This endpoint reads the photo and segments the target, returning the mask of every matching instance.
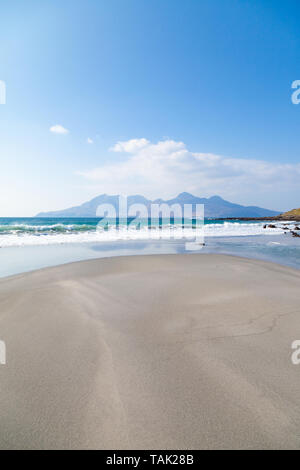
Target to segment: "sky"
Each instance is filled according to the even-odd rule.
[[[233,202],[279,210],[287,210],[300,206],[300,105],[292,103],[292,83],[300,78],[300,4],[297,0],[77,0],[12,0],[0,3],[0,81],[6,86],[6,104],[0,104],[0,217],[32,216],[41,211],[57,210],[82,203],[100,194],[139,194],[153,198],[170,198],[185,190],[203,198],[218,195]]]

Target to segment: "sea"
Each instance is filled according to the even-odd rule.
[[[117,224],[93,218],[0,218],[0,278],[60,264],[103,257],[118,256],[182,253],[189,252],[228,254],[269,261],[300,269],[300,238],[293,237],[291,231],[299,228],[297,223],[290,221],[273,224],[267,221],[221,220],[209,219],[199,226],[193,219],[182,228],[182,220],[152,220],[140,219],[138,223],[134,220],[118,219]]]

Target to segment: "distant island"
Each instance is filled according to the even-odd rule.
[[[208,198],[201,198],[186,192],[182,192],[176,197],[169,200],[157,199],[152,201],[140,195],[136,195],[128,196],[128,206],[135,204],[144,204],[148,209],[152,203],[161,204],[165,203],[169,205],[178,204],[182,207],[186,204],[205,204],[205,217],[218,219],[223,218],[272,218],[280,215],[280,212],[254,206],[245,206],[232,203],[223,199],[219,196],[215,196]],[[111,204],[117,208],[119,196],[103,194],[79,206],[72,207],[64,210],[48,212],[41,212],[35,217],[46,218],[95,218],[98,206],[102,204]]]

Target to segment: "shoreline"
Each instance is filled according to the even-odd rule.
[[[241,256],[237,254],[211,252],[207,253],[181,252],[183,253],[161,253],[163,254],[151,253],[142,255],[138,253],[129,255],[119,255],[119,254],[110,256],[88,259],[84,259],[77,261],[72,261],[53,265],[16,273],[11,275],[0,277],[0,284],[7,281],[24,276],[38,274],[50,270],[55,270],[61,268],[70,267],[78,265],[83,265],[86,263],[106,261],[122,259],[140,258],[157,257],[187,256],[217,256],[245,261],[253,261],[258,263],[262,263],[267,266],[268,265],[289,269],[298,272],[300,269],[273,261],[261,259],[245,256]],[[13,247],[9,247],[10,250]]]
[[[73,262],[110,257],[123,256],[177,254],[187,253],[184,240],[130,240],[124,241],[119,241],[95,243],[69,243],[65,244],[15,247],[8,247],[0,249],[0,279],[24,272],[29,272],[46,267],[63,265]],[[298,239],[278,233],[268,235],[224,237],[207,237],[205,241],[206,245],[196,252],[203,254],[220,254],[231,255],[251,259],[259,259],[298,269],[300,269],[300,245]]]
[[[0,279],[0,339],[7,343],[7,365],[0,367],[0,449],[25,449],[200,449],[299,448],[298,423],[300,418],[299,369],[291,363],[291,343],[300,336],[299,303],[300,271],[268,262],[223,255],[191,254],[125,256],[77,262]]]
[[[48,270],[52,270],[77,265],[105,260],[126,259],[137,258],[160,257],[183,256],[217,256],[245,261],[253,261],[256,263],[262,263],[266,265],[270,265],[293,270],[300,273],[300,269],[289,265],[266,259],[257,258],[249,256],[242,256],[238,254],[212,252],[204,253],[198,252],[189,252],[167,253],[164,252],[160,254],[156,253],[142,254],[137,253],[128,255],[126,254],[122,255],[118,254],[104,257],[98,257],[64,262],[57,264],[42,267],[26,271],[17,272],[17,273],[6,276],[0,276],[0,283],[22,276],[37,274]],[[16,247],[9,247],[6,249],[13,249]],[[19,249],[24,247],[18,247]]]

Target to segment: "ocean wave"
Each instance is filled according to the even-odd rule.
[[[12,225],[0,225],[0,234],[26,234],[31,233],[35,234],[46,233],[61,233],[80,232],[84,232],[97,229],[92,225],[84,225],[86,224],[80,225],[73,224],[67,225],[63,224],[43,225],[18,224],[15,225],[10,224]]]
[[[94,243],[109,242],[121,240],[142,240],[177,239],[192,239],[196,236],[211,237],[229,237],[263,235],[271,235],[282,234],[284,229],[283,225],[279,225],[275,228],[265,227],[265,223],[248,223],[226,221],[222,223],[218,222],[205,224],[202,231],[201,226],[195,230],[191,226],[183,230],[181,224],[175,225],[164,225],[161,229],[158,225],[150,227],[146,225],[138,227],[121,225],[117,230],[115,227],[99,227],[95,224],[68,224],[58,223],[46,225],[22,224],[6,224],[0,225],[0,247],[24,246],[47,245],[73,243]],[[296,225],[291,222],[290,225],[293,229]]]

